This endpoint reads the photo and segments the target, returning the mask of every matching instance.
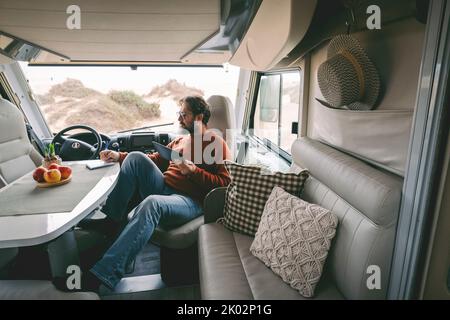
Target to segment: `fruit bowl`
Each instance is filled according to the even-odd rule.
[[[60,181],[56,182],[37,182],[37,186],[42,188],[46,188],[51,187],[58,186],[66,184],[71,181],[72,177],[72,175],[69,176],[69,177],[65,179],[61,179]]]
[[[52,164],[47,168],[42,166],[35,169],[33,173],[33,179],[37,182],[37,186],[42,188],[57,186],[65,184],[71,181],[72,175],[72,169],[67,166],[60,166],[56,164]]]

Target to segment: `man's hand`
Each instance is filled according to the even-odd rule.
[[[196,167],[196,166],[193,162],[186,160],[182,160],[184,161],[176,161],[175,163],[178,167],[183,175],[187,175],[191,174],[195,171]]]
[[[100,152],[100,159],[106,162],[115,162],[119,161],[120,155],[118,152],[110,150],[105,150]]]

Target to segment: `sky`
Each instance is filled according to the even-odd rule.
[[[146,94],[155,86],[163,84],[171,79],[175,79],[179,82],[194,87],[201,89],[205,92],[206,97],[215,94],[228,96],[233,102],[235,101],[239,71],[239,67],[229,66],[222,68],[180,67],[140,67],[136,70],[132,70],[128,67],[32,67],[23,62],[19,62],[27,78],[32,89],[35,94],[45,94],[49,89],[53,85],[63,82],[68,78],[72,78],[81,80],[85,86],[101,92],[106,93],[112,90],[131,90],[139,94]]]

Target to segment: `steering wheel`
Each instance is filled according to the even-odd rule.
[[[52,141],[53,144],[59,143],[61,146],[58,153],[61,158],[66,161],[87,160],[91,160],[96,158],[99,154],[101,150],[102,146],[102,140],[100,134],[96,130],[89,126],[83,125],[75,125],[66,128],[62,130],[56,134]],[[80,140],[71,138],[64,137],[63,134],[74,129],[84,129],[91,132],[95,137],[97,141],[97,147],[95,147],[90,144]]]

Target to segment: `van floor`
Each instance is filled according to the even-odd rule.
[[[128,272],[113,292],[102,286],[100,292],[101,299],[106,300],[195,300],[200,299],[200,290],[198,284],[178,287],[167,287],[161,279],[160,270],[160,250],[158,246],[148,243],[137,257],[133,266],[129,266]]]
[[[134,266],[130,266],[130,270],[127,271],[126,277],[131,277],[147,275],[156,274],[160,274],[160,251],[159,247],[153,244],[148,243],[142,250],[138,255],[135,260]]]
[[[194,286],[172,287],[168,287],[160,289],[140,292],[136,292],[117,294],[110,294],[104,295],[100,293],[101,300],[200,300],[200,290],[198,285]]]
[[[99,294],[101,299],[108,300],[195,300],[200,299],[200,290],[198,284],[176,287],[167,287],[161,279],[160,270],[160,250],[158,246],[148,243],[136,258],[134,265],[130,265],[124,278],[114,292],[101,285]],[[45,246],[35,246],[28,248],[26,247],[22,248],[10,273],[7,279],[19,279],[23,280],[30,279],[51,279],[49,262]],[[85,263],[91,266],[98,260],[102,253],[100,249],[100,252],[89,252]],[[32,261],[33,268],[30,268],[30,261]]]

